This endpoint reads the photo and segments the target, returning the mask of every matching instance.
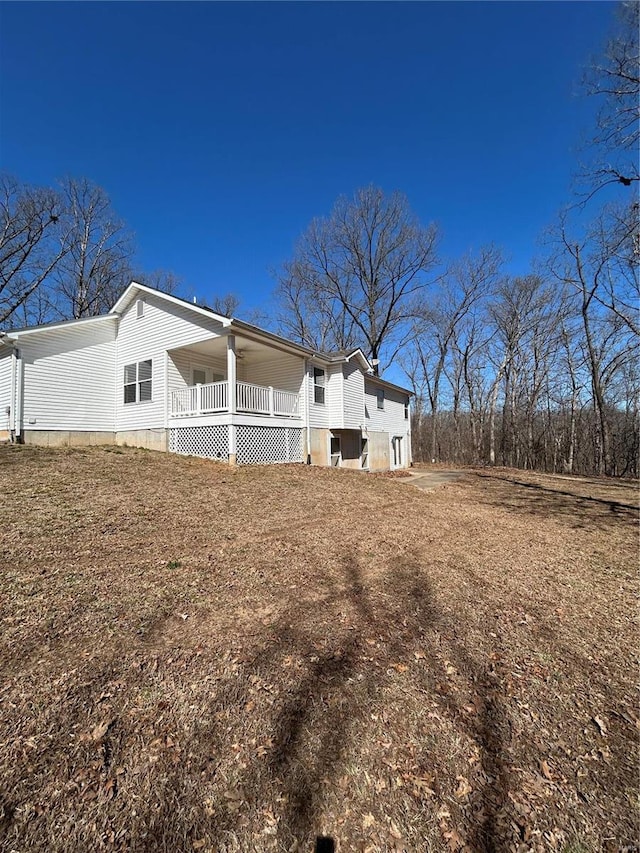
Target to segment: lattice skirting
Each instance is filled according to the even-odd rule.
[[[228,437],[229,427],[225,425],[215,425],[213,426],[199,426],[179,428],[170,428],[169,433],[169,450],[178,454],[198,456],[228,462],[229,442]]]
[[[284,427],[236,426],[236,455],[238,464],[266,464],[303,461],[303,430],[299,428]]]
[[[303,432],[302,428],[286,427],[236,426],[236,460],[238,464],[267,464],[303,461]],[[229,453],[229,425],[216,425],[173,428],[169,429],[169,450],[176,453],[227,461]]]

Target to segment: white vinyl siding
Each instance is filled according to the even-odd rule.
[[[405,436],[409,431],[409,421],[404,416],[404,408],[408,398],[407,394],[388,387],[382,387],[384,394],[384,409],[378,409],[378,392],[381,388],[378,384],[365,379],[365,404],[367,416],[365,420],[369,430],[386,432],[392,435]]]
[[[327,403],[329,411],[329,427],[337,429],[344,427],[343,396],[343,382],[342,365],[339,364],[330,366],[327,372],[328,383],[327,384]]]
[[[19,346],[24,366],[23,429],[28,430],[68,430],[113,431],[116,381],[114,373],[116,321],[100,321],[93,323],[72,324],[26,336],[20,340]]]
[[[137,305],[135,300],[121,317],[118,338],[116,368],[118,390],[116,406],[116,431],[162,428],[165,424],[167,405],[167,379],[173,384],[182,376],[182,370],[170,369],[171,357],[166,357],[166,351],[181,348],[220,335],[223,327],[213,316],[210,320],[183,306],[174,304],[150,294],[145,297],[143,317],[137,317]],[[153,401],[140,405],[123,404],[122,381],[125,365],[145,360],[152,360],[152,377]],[[192,384],[189,375],[185,383]]]
[[[314,384],[313,365],[309,364],[307,368],[307,395],[309,418],[309,426],[316,428],[327,428],[329,425],[329,414],[328,405],[315,404],[314,391]]]
[[[360,429],[365,422],[364,407],[364,375],[356,363],[352,360],[343,366],[343,395],[344,417],[344,427],[348,429]]]
[[[8,349],[4,349],[0,354],[0,432],[6,431],[10,429],[10,415],[7,409],[10,409],[11,403],[12,350]]]
[[[300,394],[304,373],[304,363],[303,359],[289,354],[276,352],[259,361],[247,360],[242,359],[237,362],[237,376],[238,380],[291,392]]]

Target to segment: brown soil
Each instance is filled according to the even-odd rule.
[[[637,491],[627,483],[535,475],[509,470],[466,472],[460,480],[425,493],[394,480],[341,470],[280,466],[234,469],[201,460],[115,448],[64,450],[0,447],[3,500],[0,665],[0,849],[6,851],[311,851],[317,836],[331,836],[338,851],[631,851],[638,836],[637,569]]]

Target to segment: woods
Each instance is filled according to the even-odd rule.
[[[544,245],[532,267],[514,275],[508,272],[503,252],[493,245],[457,258],[436,258],[437,225],[421,226],[406,199],[371,186],[339,200],[329,218],[313,222],[280,274],[278,293],[281,309],[280,330],[307,344],[325,349],[364,345],[370,358],[399,366],[414,394],[412,446],[415,461],[500,465],[554,472],[638,477],[640,378],[638,368],[640,286],[638,278],[640,255],[637,154],[639,120],[638,4],[624,3],[619,6],[614,33],[584,79],[584,94],[600,103],[585,160],[576,178],[574,195],[545,236]],[[388,244],[398,260],[394,270],[383,262]],[[396,228],[397,222],[411,223],[410,229]]]

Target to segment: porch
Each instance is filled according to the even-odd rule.
[[[199,384],[172,391],[170,396],[169,415],[172,418],[192,417],[206,414],[227,413],[244,413],[271,417],[300,418],[300,394],[271,386],[265,386],[237,380],[231,388],[235,393],[230,395],[230,383],[226,380]]]

